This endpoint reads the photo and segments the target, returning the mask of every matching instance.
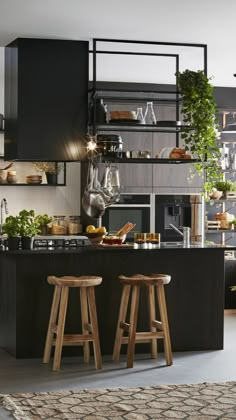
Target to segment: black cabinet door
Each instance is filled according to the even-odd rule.
[[[84,152],[84,139],[87,129],[88,89],[88,41],[57,40],[18,38],[5,48],[5,160],[20,160],[24,161],[37,160],[67,161],[80,160]]]

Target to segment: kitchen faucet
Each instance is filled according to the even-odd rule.
[[[183,243],[185,247],[189,247],[190,245],[190,234],[191,230],[190,227],[183,227],[183,232],[180,231],[177,227],[172,224],[170,224],[168,225],[183,237]]]
[[[2,235],[3,229],[2,230],[3,222],[3,207],[5,210],[5,214],[8,214],[7,200],[4,197],[1,201],[0,208],[1,208],[0,215],[0,235]]]

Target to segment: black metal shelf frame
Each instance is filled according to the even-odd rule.
[[[179,54],[161,53],[148,53],[144,52],[115,50],[115,51],[97,48],[97,43],[135,44],[167,46],[183,47],[202,48],[203,50],[203,56],[204,72],[207,76],[207,44],[182,43],[166,42],[130,40],[103,38],[93,38],[93,47],[90,52],[93,56],[93,77],[91,93],[92,93],[93,107],[93,115],[92,134],[95,135],[100,128],[96,123],[95,119],[96,111],[96,98],[99,97],[97,82],[97,55],[100,54],[145,56],[170,57],[175,60],[175,68],[176,90],[167,91],[153,91],[137,90],[137,93],[170,94],[174,95],[176,97],[170,99],[158,98],[156,99],[152,97],[135,98],[136,102],[141,101],[146,101],[151,100],[155,103],[175,103],[176,109],[176,121],[180,121],[180,104],[181,98],[180,93],[177,89],[177,76],[180,66]],[[176,147],[179,147],[179,135],[181,130],[177,127],[174,131],[172,127],[165,127],[165,129],[160,127],[151,128],[147,126],[139,127],[139,128],[132,126],[127,127],[119,125],[118,127],[110,124],[103,127],[103,131],[107,131],[111,130],[116,131],[121,131],[132,132],[130,131],[158,132],[175,133],[176,137]],[[124,101],[131,102],[135,100],[131,97],[129,98],[122,97],[112,98],[107,95],[101,97],[107,100],[113,101],[121,99]],[[108,89],[100,89],[100,90],[109,92],[110,91],[114,93],[116,90]],[[135,92],[130,89],[123,91],[125,92]],[[118,92],[122,92],[120,88]]]

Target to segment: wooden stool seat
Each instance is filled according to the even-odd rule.
[[[121,275],[118,277],[121,283],[131,285],[137,285],[141,286],[146,285],[164,285],[169,283],[171,279],[171,275],[161,274],[150,274],[148,275],[136,274],[128,277]]]
[[[101,284],[103,278],[96,276],[79,276],[81,277],[67,276],[60,277],[52,276],[47,276],[48,283],[55,286],[47,335],[44,352],[43,363],[49,363],[52,346],[55,346],[55,350],[53,364],[53,371],[59,371],[60,367],[62,347],[64,345],[69,346],[82,345],[84,349],[84,359],[85,363],[88,363],[90,358],[90,351],[89,342],[92,342],[94,351],[95,365],[96,369],[101,369],[102,365],[98,327],[94,286]],[[64,334],[65,323],[67,308],[69,289],[70,287],[75,288],[79,288],[80,292],[82,334]]]
[[[128,344],[127,357],[127,367],[132,368],[133,366],[135,343],[145,343],[149,342],[151,345],[151,354],[152,358],[157,358],[157,339],[163,339],[166,362],[167,365],[172,365],[172,354],[165,297],[164,286],[170,282],[172,276],[165,274],[151,274],[147,275],[139,274],[129,276],[120,275],[119,279],[123,286],[115,341],[113,353],[113,360],[119,361],[121,345],[124,344]],[[149,315],[149,331],[141,332],[136,332],[139,301],[140,287],[144,286],[147,290]],[[155,288],[159,307],[160,317],[160,321],[156,319]],[[130,315],[129,323],[126,319],[130,294],[132,294],[131,300]],[[123,336],[124,332],[126,332],[128,336]]]
[[[102,283],[102,279],[101,277],[93,276],[82,276],[78,277],[70,276],[57,277],[53,276],[49,276],[47,280],[49,284],[61,286],[74,287],[87,287],[96,286]]]

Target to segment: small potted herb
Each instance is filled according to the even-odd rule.
[[[232,192],[236,191],[236,183],[232,181],[228,180],[229,181],[219,181],[215,182],[214,186],[217,190],[218,191],[222,191],[223,193],[224,198],[227,198],[227,194],[228,192]]]
[[[40,233],[43,235],[44,235],[48,233],[48,227],[47,225],[52,222],[52,217],[51,217],[46,214],[42,214],[44,215],[37,215],[35,218],[35,222],[36,220],[39,224]]]
[[[28,210],[30,211],[23,209],[19,214],[19,231],[21,238],[22,249],[31,249],[32,243],[32,238],[40,232],[39,226],[39,222],[35,219],[35,214],[34,210]]]
[[[3,233],[7,235],[7,239],[8,249],[11,250],[17,250],[19,249],[20,241],[20,224],[19,217],[17,216],[8,216],[5,220],[5,221],[2,227]]]

